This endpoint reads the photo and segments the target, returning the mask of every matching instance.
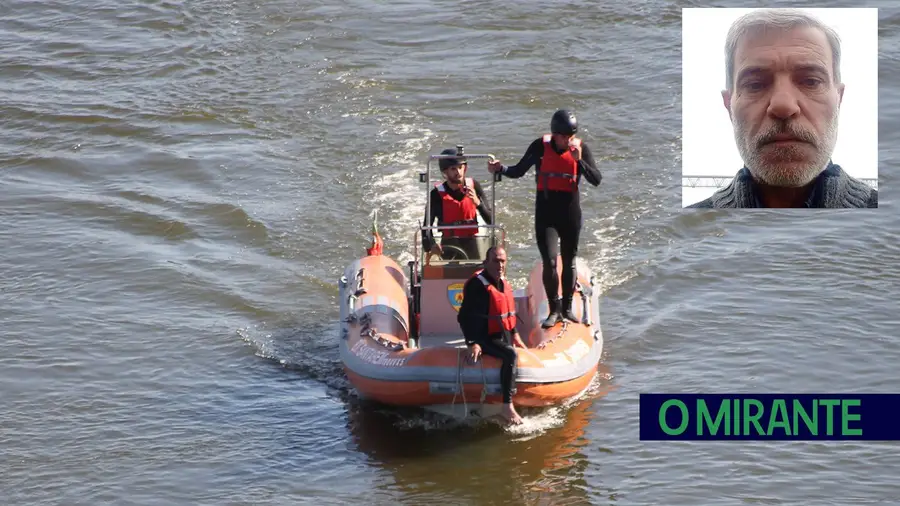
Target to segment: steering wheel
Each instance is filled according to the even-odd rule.
[[[443,260],[469,260],[467,253],[461,248],[457,246],[453,245],[442,245],[443,252],[441,256]]]

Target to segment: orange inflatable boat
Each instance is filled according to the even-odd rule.
[[[457,319],[464,283],[482,268],[482,258],[466,259],[464,250],[453,251],[450,259],[434,259],[419,250],[420,231],[426,228],[439,229],[448,227],[418,227],[414,237],[415,260],[410,261],[406,273],[397,262],[382,254],[381,237],[373,226],[374,243],[365,256],[347,266],[339,282],[341,322],[340,355],[348,378],[361,397],[392,405],[417,406],[456,416],[494,416],[501,408],[499,360],[486,355],[472,364]],[[560,404],[578,395],[587,388],[596,374],[603,347],[599,316],[599,295],[594,289],[594,277],[583,259],[576,258],[577,282],[572,309],[579,322],[564,321],[546,330],[539,325],[548,313],[540,260],[536,261],[531,269],[526,288],[515,290],[518,330],[528,348],[519,348],[514,405],[524,407],[543,407]],[[495,225],[477,224],[484,251],[492,244],[505,244],[505,231],[497,222],[497,210],[494,206]],[[419,177],[431,194],[430,161],[444,156],[431,155],[427,171]],[[467,161],[480,158],[490,159],[492,155],[466,155]],[[514,261],[517,252],[507,249],[508,256]],[[497,175],[490,187],[494,199]]]

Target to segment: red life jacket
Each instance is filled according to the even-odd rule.
[[[472,225],[477,225],[477,208],[471,198],[464,196],[461,200],[457,200],[450,195],[445,182],[435,185],[442,200],[442,219],[437,221],[439,226]],[[443,229],[441,232],[443,237],[472,237],[478,234],[478,227],[471,228],[451,229]],[[474,181],[470,178],[466,178],[465,183],[466,187],[474,187]]]
[[[542,160],[538,175],[537,190],[543,190],[573,192],[577,191],[578,162],[572,156],[571,152],[567,150],[561,155],[556,153],[552,145],[552,137],[549,133],[542,138],[544,148]],[[580,139],[574,138],[573,143],[580,145]]]
[[[489,282],[487,278],[482,275],[483,271],[479,270],[475,275],[487,289],[490,301],[490,307],[488,317],[488,335],[498,334],[504,331],[511,331],[515,328],[516,320],[515,302],[512,288],[508,280],[504,280],[504,291],[502,292]]]

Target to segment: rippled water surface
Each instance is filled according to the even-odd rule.
[[[638,393],[654,391],[900,391],[897,305],[900,251],[893,187],[900,150],[900,98],[896,91],[900,9],[880,8],[880,209],[872,211],[825,212],[684,213],[680,196],[680,11],[693,2],[640,1],[603,5],[572,0],[549,5],[476,1],[386,2],[64,1],[0,3],[0,185],[0,324],[0,494],[4,504],[452,504],[892,504],[900,501],[900,453],[896,444],[820,443],[664,444],[638,441]],[[601,187],[584,189],[585,226],[580,251],[600,276],[605,351],[600,375],[583,400],[531,416],[521,431],[447,422],[436,417],[360,403],[342,373],[337,351],[337,280],[345,265],[365,252],[373,209],[377,209],[387,253],[404,262],[423,208],[424,188],[416,179],[428,154],[458,143],[514,163],[559,107],[573,108],[604,177]],[[531,179],[503,180],[495,203],[512,239],[511,270],[520,286],[538,253],[533,241]]]

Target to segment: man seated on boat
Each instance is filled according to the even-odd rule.
[[[502,362],[500,374],[503,402],[502,416],[511,424],[521,424],[522,420],[512,404],[512,398],[517,366],[517,352],[513,346],[526,347],[516,329],[517,318],[515,310],[515,303],[512,286],[504,277],[507,259],[505,249],[501,246],[489,248],[484,261],[484,267],[465,283],[463,295],[463,301],[459,311],[458,320],[473,362],[476,362],[482,353],[499,358]]]
[[[487,202],[481,185],[472,178],[466,178],[467,164],[464,156],[457,158],[439,158],[439,167],[444,177],[444,181],[431,190],[430,201],[430,224],[426,215],[424,226],[431,227],[436,218],[439,226],[470,225],[478,225],[476,210],[488,224],[493,224],[492,211]],[[449,253],[445,255],[444,248],[448,246],[463,250],[468,258],[473,260],[481,258],[478,246],[478,227],[452,229],[441,229],[441,244],[436,243],[431,229],[423,230],[422,241],[424,251],[447,258],[453,258]],[[457,148],[449,148],[442,151],[440,155],[450,155],[455,156],[459,154]]]

